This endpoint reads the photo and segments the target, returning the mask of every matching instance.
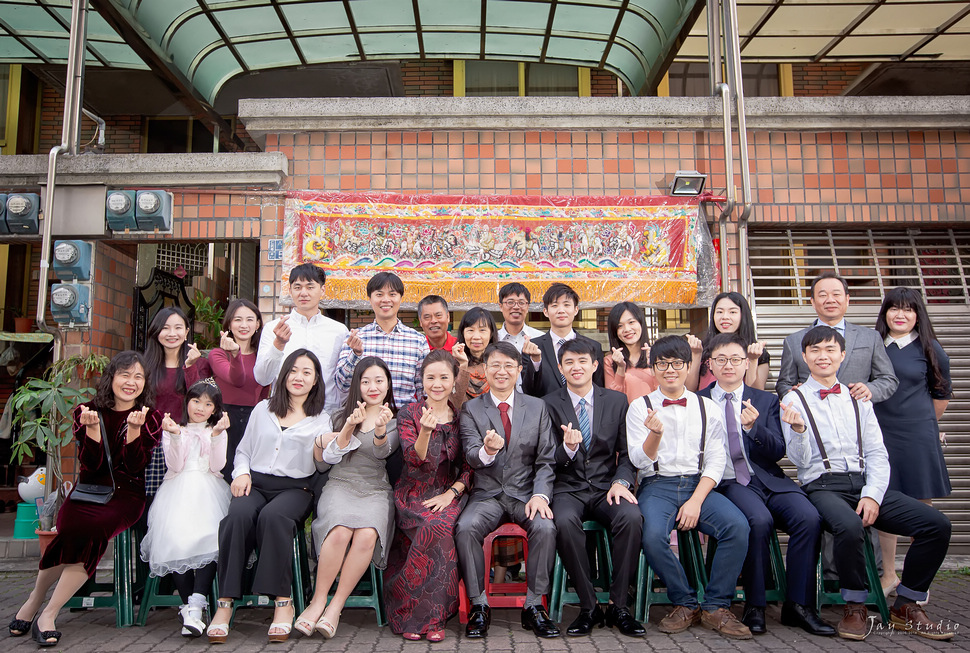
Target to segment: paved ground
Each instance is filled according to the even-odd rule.
[[[273,651],[319,651],[349,653],[378,653],[440,651],[515,653],[565,652],[572,653],[605,653],[613,651],[658,651],[694,653],[731,650],[812,653],[834,650],[877,651],[970,650],[970,572],[944,571],[933,586],[929,614],[956,629],[956,637],[950,642],[933,642],[908,634],[876,628],[865,642],[812,637],[800,630],[783,627],[778,622],[780,607],[768,606],[769,633],[747,642],[734,642],[696,626],[687,632],[672,636],[660,633],[655,626],[665,611],[661,606],[653,609],[646,639],[629,639],[609,630],[598,630],[590,637],[540,640],[520,628],[517,610],[495,610],[488,638],[484,641],[463,640],[457,618],[449,622],[448,637],[443,643],[406,642],[386,628],[376,627],[373,612],[348,608],[334,640],[323,640],[319,634],[309,640],[295,633],[289,642],[271,647]],[[144,628],[115,629],[113,612],[105,609],[62,613],[57,626],[65,633],[59,648],[73,653],[122,651],[128,653],[213,650],[218,651],[258,651],[267,647],[265,634],[272,615],[271,609],[240,609],[227,646],[209,647],[205,639],[189,639],[178,636],[177,611],[168,608],[153,613]],[[33,581],[33,573],[22,570],[0,571],[0,615],[6,624],[26,596]],[[36,645],[26,637],[2,639],[4,651],[15,652],[36,650]],[[825,608],[822,615],[834,623],[840,614],[833,608]],[[564,620],[575,618],[576,608],[566,608]]]

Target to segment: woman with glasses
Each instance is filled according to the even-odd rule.
[[[764,390],[769,370],[770,358],[765,342],[756,340],[754,319],[749,305],[742,295],[736,292],[725,292],[717,295],[712,304],[709,328],[702,342],[703,347],[699,365],[693,366],[687,381],[687,388],[695,391],[709,387],[715,380],[709,365],[711,339],[719,333],[737,333],[746,344],[749,364],[744,381],[746,385],[760,390]]]

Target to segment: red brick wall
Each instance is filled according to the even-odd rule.
[[[141,152],[142,116],[109,116],[104,118],[106,125],[106,137],[105,152],[115,154]],[[46,153],[53,147],[61,143],[64,103],[64,97],[58,90],[45,85],[42,92],[42,104],[39,147],[39,153]],[[84,116],[82,120],[80,133],[82,145],[94,137],[97,124]]]
[[[405,61],[400,64],[402,79],[406,96],[444,96],[449,97],[453,95],[453,62],[449,60],[420,60],[416,61]]]
[[[804,64],[794,63],[792,67],[793,93],[796,96],[833,96],[840,95],[865,69],[870,64],[862,63],[810,63]]]
[[[592,69],[590,77],[591,89],[591,96],[596,97],[616,97],[618,94],[618,78],[612,73],[606,70]],[[630,95],[629,90],[623,85],[623,95]]]

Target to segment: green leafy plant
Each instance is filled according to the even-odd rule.
[[[197,325],[202,324],[202,331],[196,334],[195,343],[200,350],[212,349],[218,346],[220,342],[220,335],[225,310],[201,291],[196,290],[193,301],[195,309],[195,321]]]

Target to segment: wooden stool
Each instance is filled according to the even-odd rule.
[[[133,547],[131,530],[127,529],[114,538],[114,560],[113,581],[109,583],[97,582],[92,576],[64,606],[68,608],[79,609],[108,607],[116,610],[116,628],[130,627],[134,622],[133,591]],[[107,593],[107,596],[94,596],[95,593]]]
[[[596,539],[596,574],[593,579],[594,587],[598,586],[605,590],[596,592],[597,602],[608,603],[610,598],[610,589],[613,577],[612,558],[608,530],[597,521],[587,521],[582,524],[584,532],[588,534],[593,534]],[[574,591],[570,591],[566,572],[558,553],[555,560],[552,578],[552,586],[549,607],[550,618],[558,623],[561,619],[563,605],[567,603],[579,603],[579,595]]]
[[[880,578],[875,560],[872,542],[869,536],[868,529],[864,529],[864,548],[867,582],[869,590],[865,605],[870,606],[875,606],[879,611],[883,624],[889,624],[890,618],[889,610],[886,598],[882,591]],[[835,580],[825,580],[823,574],[821,555],[817,567],[817,610],[826,605],[845,605],[845,600],[841,597],[839,581]]]

